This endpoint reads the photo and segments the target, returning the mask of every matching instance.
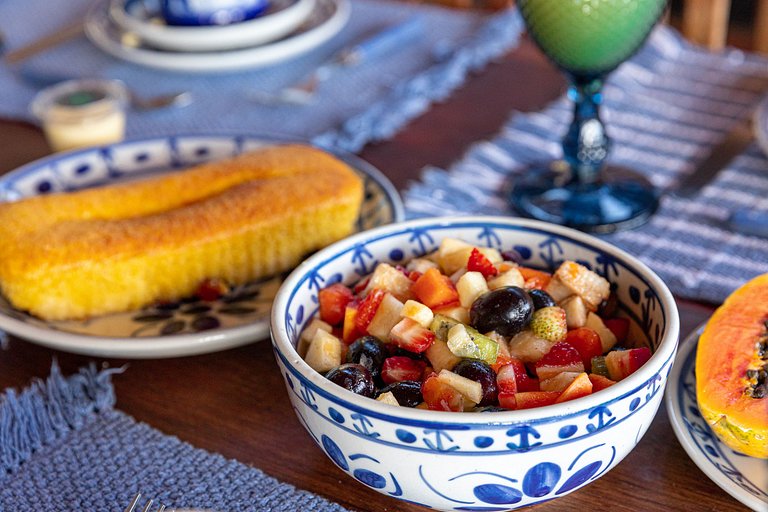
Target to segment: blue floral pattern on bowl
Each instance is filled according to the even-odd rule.
[[[696,377],[695,368],[697,343],[704,326],[697,328],[682,344],[670,380],[665,400],[673,429],[684,448],[697,466],[724,490],[746,505],[755,510],[768,510],[768,478],[766,478],[766,461],[744,455],[734,451],[719,440],[699,412],[696,395]]]
[[[555,498],[588,484],[619,462],[643,436],[660,404],[667,376],[672,366],[677,338],[677,314],[668,291],[650,272],[627,255],[582,234],[534,222],[499,218],[434,219],[405,223],[362,234],[322,251],[290,276],[277,296],[272,322],[273,344],[297,416],[308,432],[338,467],[360,482],[376,490],[418,504],[442,510],[506,510]],[[325,284],[338,281],[350,283],[369,273],[380,260],[398,264],[436,249],[443,237],[459,238],[478,245],[517,250],[528,265],[551,270],[567,259],[574,259],[614,281],[623,313],[631,319],[633,338],[651,347],[657,354],[642,370],[617,385],[614,392],[603,392],[553,408],[547,407],[536,410],[470,414],[442,413],[386,406],[356,396],[330,383],[303,363],[293,350],[301,330],[317,311],[317,292]]]
[[[256,281],[235,287],[217,300],[203,301],[191,297],[172,304],[154,305],[141,310],[74,321],[47,322],[12,307],[4,297],[0,296],[0,328],[30,339],[43,340],[57,348],[119,357],[136,355],[137,339],[146,342],[147,350],[141,352],[152,357],[151,343],[164,339],[186,335],[190,345],[199,346],[201,337],[209,337],[213,332],[226,334],[233,329],[239,329],[242,343],[259,339],[267,335],[269,314],[274,296],[285,276],[281,275]],[[107,146],[54,155],[32,163],[0,178],[0,201],[10,201],[41,194],[70,191],[160,173],[230,156],[283,141],[279,139],[244,136],[181,135],[129,141]],[[356,230],[361,231],[403,219],[404,215],[399,196],[390,182],[375,168],[352,155],[339,152],[339,156],[363,176],[365,196]],[[99,342],[99,338],[110,338],[114,343],[121,339],[129,344],[115,345],[114,350]],[[69,337],[66,344],[56,344],[57,336],[71,335],[83,338],[81,343]],[[185,355],[184,347],[178,347],[171,355]],[[98,345],[96,352],[90,350],[92,342]],[[214,350],[218,345],[214,342],[209,346]]]

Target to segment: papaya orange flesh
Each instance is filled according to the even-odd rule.
[[[699,340],[696,355],[696,378],[697,398],[700,411],[715,433],[725,444],[737,451],[753,457],[768,458],[768,395],[766,391],[765,372],[768,367],[768,353],[765,348],[768,341],[768,273],[752,279],[730,295],[709,320]]]

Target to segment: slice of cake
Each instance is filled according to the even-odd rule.
[[[15,307],[47,320],[74,319],[139,308],[158,301],[168,301],[191,295],[202,281],[217,277],[233,285],[283,271],[297,265],[303,256],[352,233],[363,197],[362,179],[348,165],[326,152],[304,145],[272,146],[225,160],[146,179],[66,193],[39,196],[0,205],[0,290]]]

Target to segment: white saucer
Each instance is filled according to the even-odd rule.
[[[200,301],[193,297],[169,304],[151,306],[139,310],[100,316],[83,320],[46,322],[14,307],[0,294],[0,329],[17,336],[54,349],[100,357],[153,358],[185,356],[218,351],[258,341],[268,336],[271,303],[284,277],[279,275],[238,286],[216,301]],[[218,135],[176,135],[121,142],[110,145],[54,154],[0,177],[0,201],[14,200],[43,193],[75,190],[159,173],[233,155],[267,145],[286,141],[265,137]],[[356,227],[359,232],[404,219],[403,205],[392,183],[373,166],[353,155],[339,152],[338,156],[358,172],[363,179],[365,195]]]
[[[680,443],[696,465],[715,483],[743,504],[755,510],[768,510],[768,482],[765,460],[747,456],[735,452],[720,441],[699,413],[696,396],[695,370],[696,348],[703,326],[700,326],[680,344],[675,364],[670,374],[665,395],[665,402],[672,427]]]
[[[262,67],[280,62],[300,55],[313,49],[327,41],[344,27],[350,16],[350,7],[349,0],[317,0],[316,6],[309,18],[300,28],[282,39],[265,44],[242,49],[211,52],[177,52],[159,49],[142,42],[134,33],[128,33],[113,23],[108,13],[106,4],[98,4],[88,13],[85,25],[85,33],[92,43],[106,52],[118,58],[155,68],[177,71],[196,72],[227,71]]]
[[[170,26],[165,24],[160,13],[160,6],[158,0],[111,0],[109,8],[109,14],[114,22],[125,30],[134,33],[145,42],[157,48],[185,52],[228,50],[258,45],[277,40],[297,29],[302,23],[308,19],[316,5],[316,0],[271,0],[270,6],[266,13],[256,18],[235,24],[216,26]]]

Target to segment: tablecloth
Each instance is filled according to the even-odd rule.
[[[659,27],[643,49],[611,75],[604,91],[604,102],[601,112],[614,146],[608,160],[640,172],[662,191],[670,191],[701,162],[732,127],[750,117],[768,89],[768,58],[730,49],[715,54],[684,41],[671,27]],[[680,199],[665,193],[659,209],[648,223],[639,228],[601,237],[624,249],[650,266],[678,296],[717,304],[747,279],[768,271],[768,239],[744,235],[731,230],[726,220],[737,209],[768,213],[768,158],[756,143],[749,146],[692,199]],[[506,190],[530,163],[561,157],[561,139],[571,119],[571,103],[564,96],[539,113],[513,113],[495,137],[475,143],[462,158],[447,169],[428,167],[404,193],[408,217],[457,214],[516,215],[506,199]]]
[[[0,61],[0,116],[34,121],[28,106],[42,83],[66,77],[97,77],[123,80],[137,95],[144,97],[185,90],[192,92],[193,102],[189,107],[145,112],[129,111],[126,133],[127,138],[184,133],[234,133],[283,136],[314,140],[319,144],[355,152],[369,141],[386,140],[411,119],[426,111],[433,102],[442,100],[464,81],[465,76],[517,45],[522,23],[516,11],[508,10],[495,14],[386,0],[353,0],[350,20],[336,36],[306,54],[263,68],[233,72],[193,73],[150,68],[111,57],[92,44],[83,36],[55,47],[14,66]],[[413,16],[421,16],[425,22],[423,32],[405,46],[360,65],[337,72],[321,85],[312,104],[304,106],[286,104],[263,105],[249,99],[251,91],[274,92],[299,81],[339,51],[387,27]],[[7,51],[19,48],[49,33],[85,17],[95,0],[72,0],[57,2],[42,0],[7,0],[0,3],[0,29],[5,35]]]
[[[171,508],[194,508],[224,511],[294,512],[298,511],[345,512],[345,508],[270,477],[257,468],[202,450],[140,422],[114,407],[115,393],[110,379],[119,369],[97,370],[94,364],[65,377],[55,363],[46,379],[37,379],[22,391],[6,390],[0,397],[0,510],[24,512],[88,510],[105,512],[124,510],[138,491],[144,494],[141,507],[149,497]]]

